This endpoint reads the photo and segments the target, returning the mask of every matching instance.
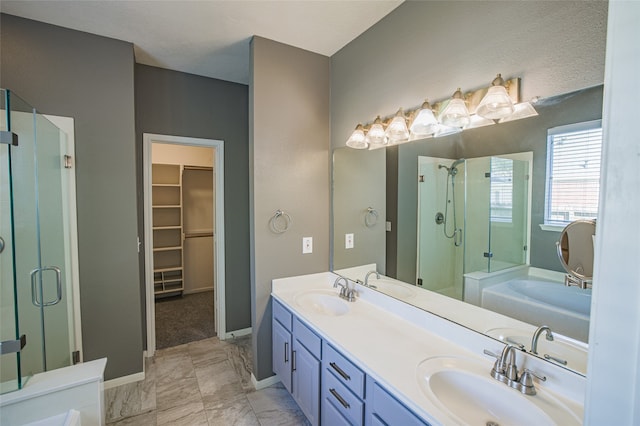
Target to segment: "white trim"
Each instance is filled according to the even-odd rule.
[[[154,356],[156,344],[155,333],[155,299],[153,289],[152,256],[152,227],[151,184],[152,143],[160,143],[208,147],[213,148],[215,152],[214,176],[215,180],[215,227],[216,231],[214,240],[215,264],[215,330],[218,336],[226,336],[225,295],[225,253],[224,202],[224,141],[218,140],[143,133],[143,183],[144,205],[144,235],[145,269],[146,313],[147,335],[147,356]]]
[[[274,375],[262,380],[259,381],[258,382],[253,373],[251,375],[251,380],[252,384],[256,390],[260,390],[273,385],[281,381],[277,375]]]
[[[145,379],[145,372],[136,373],[129,375],[120,377],[110,380],[104,382],[104,390],[106,390],[117,387],[136,382],[141,381]]]
[[[226,333],[223,340],[227,339],[231,339],[243,336],[249,335],[253,332],[251,327],[243,329],[242,329],[229,332]]]
[[[540,224],[539,224],[539,226],[543,231],[562,232],[566,226],[562,225]]]
[[[65,151],[60,154],[72,155],[73,166],[63,177],[63,192],[66,192],[68,203],[65,210],[65,243],[68,247],[69,257],[66,267],[70,281],[66,293],[71,295],[71,309],[68,309],[68,322],[70,337],[69,342],[70,352],[79,351],[81,363],[83,360],[82,339],[79,273],[77,219],[75,152],[74,118],[49,115],[43,116],[51,122],[66,134],[66,143],[60,148]]]

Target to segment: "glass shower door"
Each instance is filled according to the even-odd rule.
[[[18,146],[2,146],[11,167],[8,171],[11,185],[3,188],[2,220],[4,225],[6,212],[12,211],[12,232],[13,250],[12,254],[2,253],[2,293],[12,285],[15,290],[15,304],[13,308],[20,333],[26,335],[27,343],[18,356],[18,374],[23,378],[41,372],[70,365],[72,346],[70,327],[72,315],[69,290],[66,285],[68,247],[65,241],[64,197],[62,172],[64,172],[61,134],[60,130],[26,103],[12,93],[8,93],[6,98],[10,104],[7,117],[8,129],[19,137]],[[9,281],[4,265],[9,257],[13,262],[13,279]],[[10,194],[11,210],[4,203],[5,194]],[[3,297],[2,315],[5,316],[5,302]],[[7,356],[2,355],[3,368]]]

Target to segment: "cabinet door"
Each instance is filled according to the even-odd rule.
[[[315,358],[309,351],[295,339],[292,356],[293,364],[292,380],[293,384],[293,397],[312,425],[319,425],[320,373],[320,361]]]
[[[351,426],[351,424],[339,411],[333,404],[327,401],[323,401],[322,406],[322,426]]]
[[[280,379],[287,390],[291,393],[292,387],[291,346],[291,333],[281,325],[275,318],[272,322],[272,362],[273,372],[277,374]]]

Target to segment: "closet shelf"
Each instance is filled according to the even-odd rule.
[[[170,183],[172,184],[167,184],[153,183],[152,186],[155,187],[179,187],[182,185],[179,183],[174,183],[176,184]]]
[[[157,205],[153,205],[152,208],[157,209],[180,209],[182,206],[180,204],[176,205],[164,204],[155,204]]]
[[[182,229],[182,226],[180,225],[175,225],[173,226],[155,226],[151,229],[156,230],[167,230],[178,229]]]

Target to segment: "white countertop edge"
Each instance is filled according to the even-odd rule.
[[[106,357],[101,359],[90,361],[37,374],[30,378],[22,389],[4,394],[0,395],[0,406],[4,406],[9,405],[55,392],[79,386],[93,382],[102,382],[107,361]]]

